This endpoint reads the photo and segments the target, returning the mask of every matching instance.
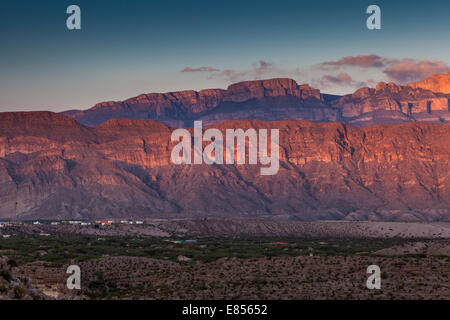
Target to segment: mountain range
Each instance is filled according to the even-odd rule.
[[[450,220],[450,143],[450,124],[403,123],[357,127],[335,122],[324,123],[299,120],[288,120],[269,122],[254,120],[237,120],[215,123],[213,127],[223,130],[230,128],[280,129],[280,170],[274,176],[260,176],[258,165],[175,165],[170,162],[170,153],[174,144],[170,139],[173,128],[153,120],[112,119],[96,127],[87,127],[66,116],[49,112],[26,113],[3,113],[0,118],[0,218],[19,219],[78,219],[138,217],[151,218],[198,217],[269,217],[279,219],[314,220],[319,219],[374,220]]]
[[[374,88],[362,88],[347,96],[326,95],[307,85],[299,85],[292,79],[276,79],[245,82],[232,85],[225,91],[220,89],[143,95],[123,102],[102,103],[87,111],[71,111],[60,114],[45,111],[0,113],[0,219],[48,219],[143,218],[263,218],[301,220],[321,220],[450,221],[450,142],[448,73],[421,82],[402,86],[391,83],[380,83]],[[280,169],[275,176],[260,176],[259,165],[175,165],[169,160],[172,148],[171,133],[177,127],[191,127],[194,120],[204,120],[204,131],[213,126],[223,132],[227,129],[280,129]]]
[[[87,126],[95,126],[113,118],[150,119],[159,121],[174,127],[192,127],[195,120],[201,120],[206,124],[229,120],[256,120],[273,121],[295,119],[317,121],[336,121],[359,126],[381,123],[399,123],[409,121],[416,121],[438,123],[450,122],[450,73],[430,77],[422,82],[401,86],[394,83],[379,82],[375,88],[360,88],[352,94],[341,96],[325,94],[307,84],[298,85],[295,80],[284,78],[242,82],[230,85],[227,89],[209,89],[198,91],[186,91],[144,94],[124,101],[112,101],[100,103],[87,110],[72,110],[62,113]]]

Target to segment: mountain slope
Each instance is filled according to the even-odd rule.
[[[294,120],[271,122],[241,120],[217,123],[213,126],[220,129],[231,128],[280,129],[280,170],[275,176],[260,176],[258,165],[175,165],[170,162],[170,153],[174,144],[170,142],[171,128],[151,120],[114,119],[96,127],[85,127],[65,116],[48,113],[18,113],[14,114],[0,114],[0,218],[89,218],[112,217],[250,217],[259,216],[305,220],[325,219],[400,220],[450,220],[450,124],[434,124],[412,123],[355,127],[337,123],[319,123]]]

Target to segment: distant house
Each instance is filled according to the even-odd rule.
[[[137,221],[134,223],[139,224],[143,224],[145,222],[141,221]]]
[[[4,223],[0,223],[0,228],[4,228],[5,226],[5,224]]]
[[[3,234],[3,238],[6,238],[4,239],[9,238],[12,236],[10,235],[5,234],[4,236]]]
[[[57,222],[51,222],[51,225],[58,225],[61,223]]]
[[[40,233],[40,236],[50,236],[50,234],[46,233]]]
[[[33,221],[33,225],[40,225],[40,222],[39,221],[35,221],[34,223]]]
[[[112,221],[106,220],[100,220],[100,222],[99,222],[102,226],[107,225],[113,224],[112,223]]]

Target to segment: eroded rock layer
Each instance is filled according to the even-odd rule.
[[[230,128],[280,129],[280,169],[275,176],[261,176],[259,165],[175,165],[170,162],[172,128],[152,120],[113,119],[95,127],[86,127],[66,116],[48,112],[0,113],[0,218],[53,218],[146,217],[252,217],[259,216],[304,220],[327,219],[372,220],[450,220],[450,124],[410,123],[356,127],[334,122],[322,123],[294,120],[271,122],[241,120],[216,123],[214,127],[223,130]]]

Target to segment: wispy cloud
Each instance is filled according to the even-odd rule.
[[[353,80],[351,76],[349,74],[345,73],[340,73],[336,76],[330,75],[325,75],[322,77],[322,81],[331,83],[336,84],[349,84],[353,82]]]
[[[412,58],[394,59],[384,57],[374,54],[367,55],[347,56],[335,61],[327,61],[318,65],[320,69],[346,70],[350,67],[358,67],[364,69],[369,69],[371,68],[380,69],[383,74],[388,77],[389,80],[404,84],[410,82],[423,80],[425,78],[435,74],[444,73],[448,72],[450,68],[447,64],[442,61],[423,60],[411,59]],[[344,82],[342,81],[335,81],[336,85]],[[327,82],[334,82],[331,77]]]
[[[384,73],[392,80],[398,82],[402,84],[410,82],[419,81],[423,80],[423,79],[435,74],[445,73],[450,71],[450,67],[445,63],[441,61],[434,61],[424,60],[418,61],[411,59],[405,59],[383,70]]]
[[[258,80],[271,77],[295,77],[301,83],[309,83],[313,86],[320,89],[340,93],[366,86],[374,87],[378,81],[393,81],[399,84],[404,84],[421,80],[434,74],[445,73],[450,71],[449,65],[442,61],[422,60],[407,58],[391,58],[373,54],[364,55],[347,56],[331,61],[326,61],[318,64],[294,68],[284,68],[275,63],[262,60],[257,61],[247,68],[233,68],[221,69],[210,66],[204,66],[195,68],[187,67],[180,71],[184,73],[207,73],[207,79],[221,80],[232,83],[249,80]]]
[[[347,56],[335,61],[327,61],[320,64],[321,67],[333,67],[337,68],[345,66],[355,66],[365,68],[382,68],[388,65],[394,61],[374,54],[370,55]]]
[[[318,79],[313,79],[312,82],[313,86],[315,86],[322,89],[323,88],[327,88],[339,86],[343,86],[348,87],[350,86],[355,87],[360,87],[368,85],[364,82],[360,82],[356,81],[347,73],[340,73],[336,75],[333,75],[327,74]]]
[[[187,67],[180,71],[181,72],[185,73],[194,72],[217,72],[221,70],[211,67],[203,66],[201,67],[195,68]]]
[[[221,72],[218,74],[214,76],[224,78],[229,81],[234,82],[245,79],[247,75],[247,73],[246,72],[238,71],[231,69],[226,69]]]
[[[228,81],[233,82],[247,80],[253,80],[260,79],[266,76],[268,73],[276,71],[276,68],[274,64],[263,60],[261,60],[256,63],[252,64],[251,68],[243,70],[230,69],[226,69],[222,71],[212,74],[209,78],[217,78],[217,77],[226,79]]]

